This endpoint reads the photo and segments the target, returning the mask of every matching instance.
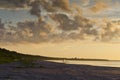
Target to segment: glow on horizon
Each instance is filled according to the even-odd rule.
[[[11,50],[13,50],[24,53],[28,54],[39,55],[45,56],[58,57],[66,57],[70,58],[68,57],[73,58],[75,57],[80,58],[88,58],[103,59],[119,60],[120,60],[120,50],[118,49],[120,46],[120,44],[107,43],[95,42],[85,42],[75,41],[77,42],[73,41],[68,41],[70,42],[56,43],[50,43],[34,44],[28,44],[27,42],[27,45],[22,44],[14,45],[9,45],[4,47],[8,49]],[[5,46],[1,46],[3,47]]]

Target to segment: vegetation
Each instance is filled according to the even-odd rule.
[[[27,64],[31,64],[31,62],[39,60],[78,60],[91,61],[107,61],[109,60],[101,59],[88,59],[74,58],[60,58],[50,57],[38,56],[25,54],[14,52],[16,51],[11,51],[4,49],[0,48],[0,64],[4,63],[15,62],[21,62]]]
[[[16,51],[10,51],[5,49],[1,49],[0,47],[0,64],[3,63],[15,62],[19,61],[24,63],[28,63],[33,61],[42,60],[56,60],[65,59],[63,58],[54,58],[50,57],[38,56],[25,54],[14,52]]]

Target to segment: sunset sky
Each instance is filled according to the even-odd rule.
[[[120,60],[120,0],[0,0],[0,47],[3,48],[20,52],[27,54],[30,54],[55,57],[68,57],[89,58],[110,59],[116,60]]]

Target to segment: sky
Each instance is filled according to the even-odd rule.
[[[59,57],[69,57],[88,58],[94,58],[105,59],[120,60],[120,13],[120,0],[0,0],[0,47],[19,52],[27,54],[40,55],[44,56]]]

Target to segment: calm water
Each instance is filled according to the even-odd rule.
[[[96,66],[100,66],[113,67],[120,67],[120,61],[78,61],[66,60],[67,61],[59,60],[51,60],[52,62],[56,62],[70,64],[76,64],[89,65]]]

